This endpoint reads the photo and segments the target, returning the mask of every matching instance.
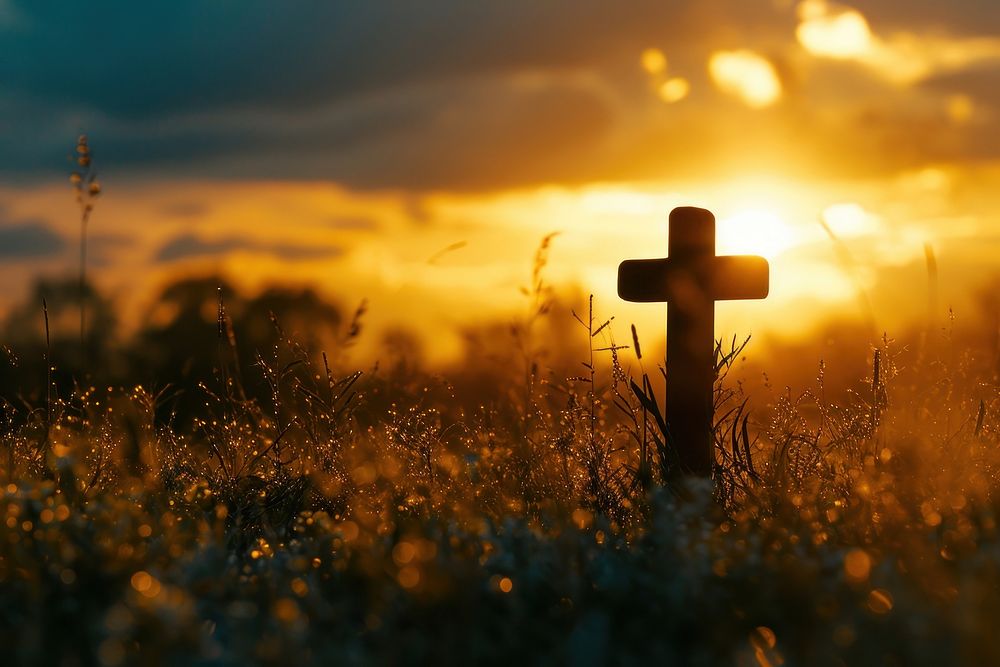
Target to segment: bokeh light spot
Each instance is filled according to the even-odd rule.
[[[889,592],[883,589],[874,589],[869,594],[867,600],[867,606],[873,613],[881,615],[889,613],[893,607],[893,600]]]
[[[810,0],[799,5],[799,14],[801,22],[796,30],[796,36],[800,44],[813,55],[838,59],[852,59],[865,55],[872,47],[873,38],[868,22],[862,14],[855,10],[849,9],[834,13],[824,1]]]
[[[709,72],[716,86],[722,91],[740,98],[743,102],[752,108],[764,108],[774,104],[781,97],[782,87],[777,73],[771,62],[764,57],[750,50],[738,50],[736,51],[716,51],[709,59]]]
[[[679,77],[674,77],[669,79],[660,85],[657,92],[661,100],[668,103],[675,103],[687,97],[690,91],[690,84],[685,78]]]
[[[666,56],[660,49],[654,48],[647,48],[641,53],[640,61],[642,68],[648,73],[652,75],[662,74],[666,71],[668,62]]]
[[[853,582],[861,582],[867,580],[871,569],[871,558],[864,550],[855,548],[851,550],[846,554],[844,562],[844,569],[848,579]]]

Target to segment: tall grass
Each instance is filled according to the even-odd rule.
[[[611,337],[611,318],[597,318],[593,301],[579,323],[586,343],[585,374],[540,385],[531,421],[498,409],[465,410],[449,386],[427,378],[418,390],[395,388],[396,403],[377,415],[369,411],[388,378],[335,367],[282,330],[278,345],[236,374],[232,353],[220,354],[217,380],[202,387],[203,413],[188,430],[156,417],[166,396],[142,388],[91,390],[4,425],[0,541],[0,628],[11,663],[56,662],[80,655],[97,663],[280,663],[293,653],[302,662],[548,661],[609,663],[656,660],[689,664],[868,664],[872,662],[988,664],[998,658],[990,630],[999,610],[996,505],[1000,395],[971,353],[954,366],[928,365],[908,376],[904,352],[883,338],[856,390],[835,402],[825,395],[822,372],[813,388],[748,398],[730,378],[745,343],[720,344],[715,487],[676,488],[649,403],[630,389],[654,384],[649,376],[634,384]],[[248,400],[239,383],[265,381],[271,400]],[[224,300],[220,300],[218,333],[229,347]],[[52,434],[48,451],[32,445],[43,428]]]
[[[80,229],[79,238],[79,312],[80,330],[79,334],[82,368],[87,368],[86,319],[86,304],[88,300],[87,275],[87,251],[88,229],[95,202],[101,191],[101,185],[97,178],[97,173],[87,135],[83,134],[79,136],[71,159],[74,165],[70,178],[79,212]]]

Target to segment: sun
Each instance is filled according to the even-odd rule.
[[[737,209],[734,213],[720,217],[717,223],[718,252],[728,254],[753,254],[762,256],[768,259],[773,259],[798,244],[799,240],[795,228],[785,222],[779,214],[772,210],[756,208]]]

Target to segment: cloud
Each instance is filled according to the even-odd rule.
[[[1000,4],[993,0],[957,0],[950,2],[941,2],[941,0],[908,0],[904,3],[894,0],[866,0],[857,4],[864,7],[865,12],[872,24],[878,27],[879,31],[888,34],[904,31],[910,31],[924,33],[939,31],[946,26],[955,33],[969,35],[983,34],[985,26],[987,33],[993,33],[992,26],[1000,25]]]
[[[996,37],[980,34],[986,18],[1000,16],[993,0],[917,1],[904,7],[890,0],[872,0],[861,12],[813,0],[797,22],[796,5],[765,0],[622,0],[511,0],[505,3],[383,0],[361,3],[247,0],[82,5],[68,0],[5,0],[25,20],[15,29],[0,28],[0,37],[16,58],[0,59],[0,175],[16,183],[64,175],[75,134],[87,130],[102,179],[184,178],[331,180],[353,189],[432,190],[494,190],[551,183],[728,176],[725,165],[774,155],[777,146],[847,175],[876,168],[890,170],[942,155],[925,128],[939,129],[923,83],[989,63],[1000,51]],[[838,158],[849,147],[870,148],[881,133],[902,152],[853,163]],[[744,58],[709,71],[712,54],[753,54],[753,63]],[[748,104],[720,104],[720,88]],[[199,212],[181,208],[172,217],[197,217]],[[875,128],[866,127],[862,119],[875,116]]]
[[[156,262],[166,262],[220,255],[241,251],[269,255],[289,261],[331,258],[342,254],[342,249],[332,246],[323,246],[281,243],[267,243],[260,241],[236,237],[227,237],[219,239],[207,240],[191,234],[183,234],[175,237],[160,247],[154,258]]]
[[[898,85],[910,85],[936,74],[958,71],[983,63],[1000,63],[1000,39],[992,36],[960,37],[937,34],[922,34],[906,31],[897,32],[887,37],[881,37],[874,32],[864,14],[852,8],[830,5],[826,0],[806,0],[798,5],[800,22],[796,30],[796,38],[808,52],[818,57],[855,61],[871,69],[886,79]]]
[[[617,121],[614,105],[601,88],[590,83],[542,76],[532,81],[510,78],[466,82],[463,86],[433,87],[383,101],[389,108],[408,109],[404,129],[375,133],[364,143],[333,146],[302,165],[311,174],[321,173],[355,188],[450,189],[492,189],[550,180],[574,180],[591,175],[595,166],[588,163],[589,156],[609,135]]]
[[[618,122],[615,99],[599,81],[584,76],[561,73],[469,79],[404,87],[366,95],[336,104],[288,112],[262,109],[208,114],[161,121],[137,121],[124,125],[105,116],[95,116],[88,132],[97,165],[106,181],[138,171],[180,177],[333,180],[353,188],[434,189],[488,188],[530,183],[538,179],[578,178],[596,167],[584,159]],[[37,144],[21,143],[14,133],[0,138],[0,147],[17,173],[49,165],[65,166],[66,145],[44,145],[53,134],[37,130]],[[171,212],[178,217],[195,214],[188,206]]]
[[[737,96],[746,104],[752,108],[762,108],[772,105],[780,98],[782,91],[781,84],[774,66],[764,57],[750,50],[720,51],[713,53],[709,61],[709,72],[717,87],[724,92]]]
[[[505,3],[387,0],[358,3],[288,1],[278,8],[269,0],[220,0],[207,5],[201,0],[178,0],[168,3],[101,4],[59,0],[40,5],[34,0],[17,0],[16,9],[32,19],[32,31],[5,36],[8,48],[23,57],[0,60],[0,78],[7,88],[54,103],[90,105],[112,115],[140,118],[224,108],[261,107],[293,109],[405,84],[492,73],[554,68],[585,68],[651,44],[689,39],[706,31],[706,11],[720,28],[732,23],[760,29],[774,13],[764,1],[721,0],[683,4],[649,0],[624,0],[616,4],[600,0],[509,0]],[[102,48],[89,48],[81,60],[81,46],[98,43]],[[80,62],[80,67],[66,67],[68,61]]]
[[[961,72],[949,73],[933,77],[924,82],[923,86],[931,91],[941,92],[950,96],[961,95],[967,95],[975,105],[982,104],[1000,111],[1000,63],[992,67],[982,66],[969,69]]]
[[[28,221],[9,223],[0,223],[0,261],[15,261],[46,258],[57,255],[65,249],[66,240],[43,221]]]
[[[3,34],[4,46],[19,57],[0,60],[0,155],[0,172],[16,179],[56,175],[77,132],[87,130],[104,179],[133,173],[224,177],[334,179],[359,188],[482,188],[498,172],[504,184],[579,177],[587,154],[573,145],[592,145],[617,119],[624,99],[594,90],[599,79],[627,95],[645,85],[631,68],[642,49],[660,44],[683,64],[704,38],[726,34],[771,35],[776,11],[766,1],[712,0],[702,3],[664,3],[660,0],[567,0],[458,3],[448,0],[337,3],[244,1],[139,3],[113,7],[56,0],[42,7],[28,0],[15,0],[31,28]],[[524,84],[539,76],[543,86]]]

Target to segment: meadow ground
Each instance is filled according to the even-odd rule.
[[[202,320],[203,357],[190,337],[166,336],[179,354],[204,361],[203,375],[185,367],[187,385],[76,380],[55,361],[53,343],[9,352],[0,447],[0,635],[6,664],[100,665],[375,664],[684,664],[689,665],[1000,664],[994,628],[1000,615],[1000,534],[997,523],[1000,458],[1000,388],[995,347],[956,335],[932,334],[905,345],[884,339],[868,350],[866,374],[837,381],[848,390],[827,389],[829,368],[804,355],[785,363],[818,368],[810,386],[778,390],[746,370],[737,340],[719,353],[715,483],[676,479],[655,406],[661,378],[655,363],[624,369],[609,326],[582,314],[574,369],[544,355],[549,302],[536,302],[530,316],[496,339],[503,343],[450,374],[429,374],[399,362],[364,372],[345,367],[337,354],[320,355],[274,321],[250,360],[221,298],[216,321]],[[130,367],[156,368],[154,335]],[[11,369],[36,369],[32,388]],[[356,322],[346,324],[343,345],[356,333]]]

